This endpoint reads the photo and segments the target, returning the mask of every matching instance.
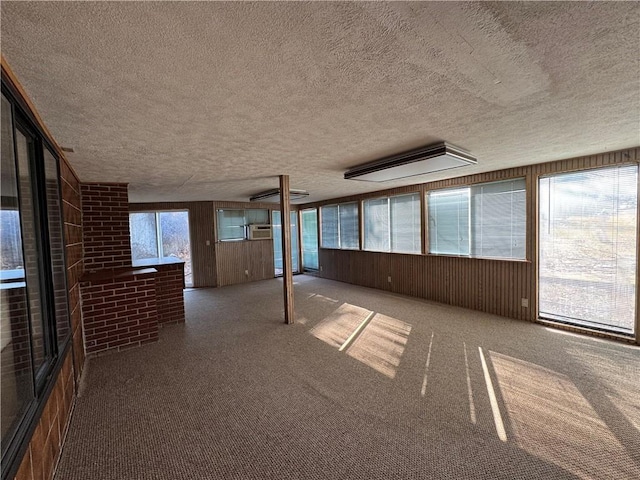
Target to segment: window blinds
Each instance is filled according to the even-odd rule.
[[[420,203],[419,194],[412,194],[366,200],[363,203],[365,250],[404,253],[421,253],[421,242]]]
[[[359,249],[359,231],[358,208],[357,203],[346,203],[343,204],[321,207],[321,244],[323,248],[348,249]]]
[[[460,255],[469,255],[469,216],[470,210],[469,203],[469,188],[451,190],[433,191],[428,194],[429,240],[430,253]]]
[[[389,199],[390,203],[391,221],[391,247],[393,252],[404,253],[421,253],[421,231],[420,208],[420,201],[419,194],[415,194],[396,196]]]
[[[428,198],[430,253],[458,255],[489,258],[518,259],[526,259],[526,201],[525,178],[479,184],[464,188],[435,191],[430,192]]]
[[[390,249],[389,226],[390,228],[389,215],[389,207],[388,198],[379,198],[377,199],[365,200],[363,203],[364,227],[364,246],[365,250],[388,252]]]
[[[637,263],[636,251],[638,166],[611,167],[557,175],[539,180],[539,305],[540,315],[580,324],[585,323],[610,330],[628,333],[634,331],[635,311],[635,283]]]
[[[526,202],[525,179],[519,179],[475,185],[470,188],[471,212],[471,255],[479,257],[522,259],[526,257],[525,248],[526,226]]]
[[[321,244],[323,248],[339,248],[338,211],[338,206],[336,205],[321,207]]]
[[[359,235],[358,212],[357,203],[339,204],[338,206],[339,216],[339,232],[340,248],[345,249],[359,249]]]

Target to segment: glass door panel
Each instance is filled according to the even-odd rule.
[[[283,275],[282,233],[281,214],[279,210],[274,210],[272,213],[272,227],[273,237],[274,259],[275,276],[279,276]],[[290,212],[291,224],[292,271],[295,273],[299,273],[299,260],[297,212]]]

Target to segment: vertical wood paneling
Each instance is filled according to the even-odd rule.
[[[408,255],[361,251],[319,249],[319,262],[323,269],[318,274],[322,277],[419,297],[439,302],[487,312],[513,318],[533,321],[537,319],[537,289],[538,185],[539,177],[551,174],[626,163],[637,163],[640,159],[640,147],[627,150],[539,164],[445,180],[309,204],[300,207],[309,208],[349,201],[358,201],[379,196],[421,191],[423,196],[430,190],[515,178],[525,177],[527,190],[526,201],[527,220],[526,261],[512,261],[429,255]],[[427,245],[426,206],[423,199],[423,243]],[[529,307],[522,307],[522,299],[528,299]],[[637,311],[636,316],[637,332],[640,328]],[[637,240],[640,251],[640,227]],[[387,280],[388,275],[392,277],[391,285]]]
[[[273,253],[273,240],[257,240],[253,241],[219,242],[216,246],[216,253],[217,259],[216,263],[217,271],[218,286],[222,286],[274,278],[275,271]]]

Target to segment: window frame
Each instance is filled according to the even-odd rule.
[[[301,255],[302,271],[319,272],[319,251],[320,247],[319,226],[320,226],[319,219],[319,208],[313,207],[299,210],[300,223],[300,245]],[[316,248],[315,252],[317,259],[317,267],[312,267],[305,265],[304,258],[304,231],[303,227],[304,221],[303,216],[304,218],[305,213],[309,213],[312,212],[315,214],[315,225],[316,223],[315,234]]]
[[[530,200],[529,196],[528,175],[520,175],[496,180],[456,185],[440,188],[429,189],[424,192],[424,203],[425,207],[423,215],[426,227],[425,238],[426,243],[425,248],[426,255],[431,256],[480,259],[499,261],[531,263],[528,240],[530,235],[529,218],[529,204]],[[511,182],[521,180],[524,182],[524,257],[520,258],[501,257],[478,255],[473,255],[473,242],[474,242],[472,225],[474,221],[473,214],[473,196],[472,189],[486,185],[501,183]],[[429,198],[432,193],[452,191],[468,189],[468,218],[467,222],[468,234],[468,254],[442,253],[433,252],[431,239],[430,214]]]
[[[9,104],[12,118],[11,133],[13,140],[13,160],[18,170],[16,131],[32,136],[34,143],[34,153],[29,159],[29,180],[32,190],[36,250],[38,254],[37,273],[41,290],[43,337],[49,355],[38,371],[34,371],[32,350],[30,353],[32,373],[32,388],[33,398],[29,400],[15,427],[7,433],[6,447],[1,451],[1,475],[3,479],[14,476],[24,455],[51,393],[55,386],[60,371],[71,347],[72,330],[67,272],[67,243],[64,228],[65,219],[63,205],[60,156],[28,104],[3,69],[2,73],[1,92]],[[56,163],[58,205],[60,210],[62,253],[64,273],[64,282],[68,329],[64,338],[58,338],[51,257],[51,246],[49,238],[49,211],[47,203],[44,151],[46,148]],[[29,345],[33,342],[31,323],[30,304],[27,300]],[[18,181],[17,190],[19,212],[23,209],[21,189]],[[24,255],[24,239],[20,238],[23,257]],[[23,229],[23,218],[20,214],[20,224]],[[26,281],[26,267],[22,278]]]
[[[318,221],[319,229],[319,249],[341,250],[358,251],[362,249],[361,238],[361,230],[362,230],[360,214],[361,209],[360,202],[356,201],[349,202],[345,202],[323,205],[319,207],[319,217]],[[358,234],[357,233],[356,241],[357,245],[354,247],[346,247],[342,246],[340,210],[341,205],[354,205],[356,212],[356,222]],[[337,247],[327,246],[324,245],[324,236],[323,231],[324,215],[323,210],[329,207],[337,207],[336,213],[337,235]]]
[[[389,253],[411,255],[422,255],[422,225],[423,213],[421,207],[420,197],[421,193],[418,191],[405,193],[379,196],[364,199],[361,201],[362,215],[362,231],[363,241],[362,250],[370,252]],[[419,249],[413,252],[394,249],[393,230],[394,223],[392,209],[392,199],[401,197],[415,197],[417,203],[418,213],[417,235],[420,241]],[[386,233],[388,248],[387,250],[383,250],[371,248],[367,248],[367,217],[365,213],[366,203],[375,200],[386,200],[387,220],[387,229]]]
[[[151,260],[155,259],[160,260],[167,257],[164,253],[164,249],[162,239],[163,232],[160,220],[161,213],[186,213],[189,230],[189,246],[191,267],[191,275],[193,278],[193,252],[192,245],[191,214],[189,208],[180,208],[176,209],[146,210],[129,210],[129,220],[131,223],[131,215],[138,214],[154,214],[155,230],[155,243],[157,254],[157,256],[144,259],[132,260],[133,262],[145,260]],[[185,260],[185,286],[189,288],[193,287],[193,279],[189,282],[186,281],[186,266],[187,262]],[[130,234],[130,243],[133,252],[132,236]]]
[[[234,242],[249,241],[248,237],[248,227],[251,225],[257,225],[256,223],[247,223],[247,211],[256,210],[267,211],[267,223],[263,225],[272,225],[271,213],[274,209],[266,208],[248,208],[216,207],[215,210],[214,230],[216,243],[227,242]],[[243,211],[243,238],[237,237],[226,239],[220,239],[220,230],[219,211]]]

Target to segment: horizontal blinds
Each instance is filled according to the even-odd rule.
[[[359,249],[359,235],[358,212],[357,203],[338,204],[339,218],[339,247],[345,249]]]
[[[365,200],[363,203],[364,229],[364,249],[374,251],[388,252],[390,249],[390,239],[389,230],[390,226],[389,217],[389,198],[379,198],[377,199]]]
[[[616,331],[633,332],[635,319],[637,216],[638,167],[634,165],[575,172],[539,179],[539,307],[541,315],[597,326]]]
[[[420,209],[420,201],[419,194],[415,194],[390,197],[391,227],[391,251],[401,253],[421,253],[421,232]]]
[[[526,257],[525,247],[526,229],[526,203],[525,178],[475,185],[470,188],[471,214],[471,255],[479,257],[522,259]]]
[[[470,211],[469,200],[469,188],[429,192],[428,199],[429,229],[429,243],[430,253],[460,255],[469,255],[469,215]]]
[[[321,207],[321,244],[323,248],[339,248],[338,211],[338,206],[336,205]]]

